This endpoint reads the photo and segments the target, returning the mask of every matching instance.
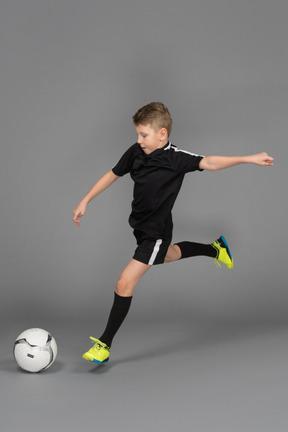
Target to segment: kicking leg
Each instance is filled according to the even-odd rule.
[[[226,240],[222,235],[220,238],[215,241],[211,244],[204,244],[192,242],[185,241],[169,246],[165,259],[165,262],[172,262],[181,259],[188,258],[196,256],[205,256],[209,257],[214,258],[217,265],[221,266],[219,261],[223,263],[230,269],[234,268],[234,264],[231,253]]]
[[[182,259],[190,257],[202,255],[211,257],[216,258],[216,251],[212,245],[208,245],[192,242],[185,241],[178,243],[169,246],[165,259],[165,263],[171,262]]]
[[[170,245],[168,248],[165,259],[165,263],[176,261],[180,259],[181,259],[181,250],[177,243],[173,245]]]

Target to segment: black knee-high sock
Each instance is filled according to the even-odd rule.
[[[123,322],[129,310],[132,301],[132,297],[124,297],[120,296],[115,292],[114,302],[110,313],[106,328],[99,340],[104,343],[111,348],[113,338]]]
[[[201,256],[206,256],[214,258],[216,258],[217,254],[217,250],[210,244],[204,244],[192,242],[184,241],[175,244],[179,246],[179,247],[181,251],[181,259],[203,255]]]

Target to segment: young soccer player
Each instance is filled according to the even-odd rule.
[[[90,337],[94,344],[92,348],[83,355],[84,359],[97,363],[105,363],[109,360],[110,350],[113,338],[123,322],[129,310],[132,298],[133,291],[140,278],[154,265],[171,262],[185,258],[202,255],[213,258],[219,266],[222,261],[230,270],[235,266],[226,239],[222,236],[210,244],[206,244],[184,241],[171,245],[173,225],[171,212],[186,173],[194,171],[219,170],[245,163],[250,163],[262,166],[272,166],[274,159],[265,153],[237,157],[215,156],[204,156],[179,149],[168,140],[172,126],[172,119],[166,106],[159,102],[153,102],[139,109],[133,117],[134,124],[138,138],[136,143],[127,150],[114,167],[100,178],[88,193],[80,202],[74,211],[74,222],[80,227],[80,218],[85,214],[88,203],[122,176],[129,172],[134,184],[132,211],[128,221],[134,230],[137,246],[133,257],[118,279],[116,286],[114,301],[105,330],[99,339]]]

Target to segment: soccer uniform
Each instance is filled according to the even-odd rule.
[[[168,247],[171,243],[173,230],[172,209],[182,184],[185,174],[197,170],[202,171],[198,165],[204,156],[181,150],[170,142],[146,156],[138,142],[131,146],[123,155],[119,161],[112,169],[113,173],[119,177],[129,173],[134,182],[134,189],[132,205],[132,211],[129,218],[129,222],[134,231],[138,246],[133,257],[137,261],[150,265],[160,264],[164,262]],[[122,296],[115,292],[114,300],[105,330],[99,339],[89,337],[95,344],[90,350],[83,354],[84,359],[100,364],[107,363],[109,359],[112,340],[122,324],[130,308],[132,296]],[[186,241],[178,243],[181,253],[181,259],[201,255],[214,258],[216,263],[222,262],[226,264],[228,268],[232,269],[234,264],[228,245],[225,239],[222,235],[219,239],[208,245]]]
[[[136,238],[138,246],[133,257],[135,259],[146,264],[153,265],[163,263],[169,246],[171,243],[173,227],[172,214],[172,209],[181,187],[185,174],[197,170],[202,171],[199,167],[200,162],[204,156],[181,150],[169,141],[164,147],[157,149],[148,155],[142,150],[140,145],[136,143],[129,148],[123,155],[118,162],[112,169],[113,173],[118,176],[122,176],[129,173],[134,183],[132,209],[129,219],[129,224],[134,230],[134,234]]]

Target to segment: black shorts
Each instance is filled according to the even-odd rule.
[[[139,230],[134,230],[133,233],[137,241],[138,246],[135,251],[133,258],[134,259],[141,262],[145,264],[152,265],[163,264],[166,256],[169,245],[171,244],[172,236],[167,238],[157,239],[153,238],[144,232]]]

